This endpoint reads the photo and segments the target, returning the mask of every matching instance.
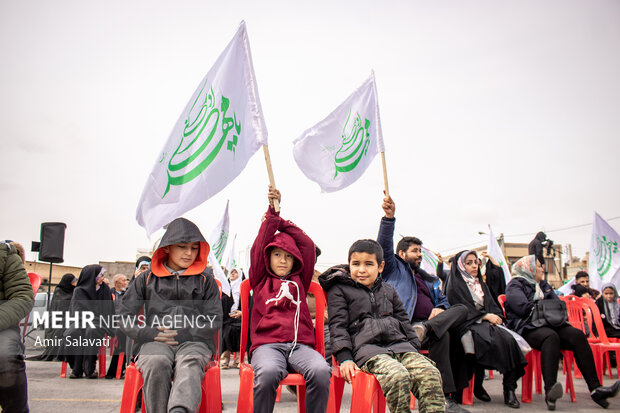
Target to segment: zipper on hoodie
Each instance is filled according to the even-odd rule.
[[[376,305],[376,301],[375,296],[373,291],[372,290],[368,293],[370,293],[370,297],[372,313],[373,313],[373,318],[378,318],[377,310]]]

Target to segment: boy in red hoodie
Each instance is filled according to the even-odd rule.
[[[254,293],[250,332],[252,345],[250,350],[251,362],[255,374],[253,396],[254,412],[273,412],[277,388],[290,370],[302,374],[306,382],[306,410],[310,413],[326,412],[329,393],[331,371],[323,356],[314,350],[315,340],[314,328],[306,300],[306,294],[311,283],[316,256],[314,242],[299,228],[290,221],[282,219],[273,207],[275,199],[280,201],[280,192],[270,186],[268,197],[270,205],[251,250],[251,266],[249,272],[249,280]]]

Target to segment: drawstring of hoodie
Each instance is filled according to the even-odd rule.
[[[290,357],[297,344],[299,322],[300,310],[300,303],[301,305],[299,286],[295,281],[289,280],[284,280],[281,284],[280,289],[274,298],[269,299],[265,301],[265,306],[271,302],[275,302],[277,306],[278,301],[283,298],[288,298],[292,303],[296,305],[296,308],[294,320],[294,338],[292,347],[288,357]],[[291,292],[289,288],[290,284],[294,284],[296,288],[297,294],[297,300],[294,299]]]

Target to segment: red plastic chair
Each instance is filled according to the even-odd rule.
[[[580,303],[585,314],[587,322],[589,326],[595,325],[596,329],[592,328],[592,340],[590,344],[592,348],[599,380],[603,385],[603,374],[604,356],[610,352],[614,351],[616,354],[617,360],[620,360],[620,343],[611,342],[607,336],[603,324],[599,309],[591,299],[583,298],[578,298],[575,302],[579,304]]]
[[[199,413],[222,412],[221,382],[219,362],[219,343],[220,337],[218,332],[213,339],[216,345],[216,350],[213,355],[213,359],[205,366],[205,373],[201,385],[201,401],[198,410]],[[134,413],[138,400],[138,396],[144,384],[142,374],[133,362],[126,368],[125,379],[122,395],[120,413]],[[219,290],[220,297],[221,299],[222,289],[221,282],[214,278]],[[142,398],[141,403],[141,413],[147,413],[146,409]],[[139,313],[143,313],[142,309]]]
[[[38,274],[33,272],[29,272],[28,277],[33,289],[33,291],[35,298],[42,281],[42,277]],[[25,316],[22,332],[22,340],[24,340],[27,334],[28,323],[29,323],[30,312]]]
[[[525,369],[525,373],[522,379],[522,403],[531,403],[535,384],[536,394],[542,394],[542,381],[541,356],[540,351],[534,349],[525,357],[528,363]],[[575,390],[572,375],[572,368],[574,359],[572,351],[561,350],[563,361],[563,370],[566,376],[565,388],[567,393],[570,393],[571,401],[576,402]],[[505,294],[498,296],[498,300],[505,315],[505,305],[506,299]]]
[[[106,346],[102,345],[98,350],[97,362],[98,366],[98,377],[101,378],[105,377],[106,373]],[[67,370],[68,364],[66,361],[62,361],[61,365],[61,369],[60,378],[66,378],[67,374]]]
[[[249,413],[253,411],[253,399],[254,373],[251,365],[245,361],[249,327],[248,318],[249,320],[249,297],[251,288],[248,280],[244,280],[241,284],[241,292],[240,290],[242,312],[241,325],[240,360],[239,368],[240,380],[239,394],[237,408],[237,412],[242,413]],[[280,383],[280,385],[293,385],[297,387],[297,392],[298,412],[305,412],[305,381],[301,374],[293,373],[289,373]],[[335,412],[339,411],[342,394],[343,384],[340,382],[341,378],[332,376],[330,386],[330,399],[328,403],[328,412]],[[313,281],[310,285],[308,292],[315,296],[316,304],[316,314],[323,314],[325,309],[325,297],[322,289],[319,284]],[[323,317],[317,317],[315,321],[315,350],[324,356],[324,321]],[[340,388],[340,397],[338,401],[338,393]]]

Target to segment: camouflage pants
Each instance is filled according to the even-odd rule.
[[[386,399],[388,407],[391,413],[410,412],[410,391],[418,400],[419,412],[445,412],[445,403],[440,372],[436,368],[431,360],[416,352],[407,352],[393,355],[381,354],[373,357],[364,364],[362,370],[375,376],[380,384]]]

